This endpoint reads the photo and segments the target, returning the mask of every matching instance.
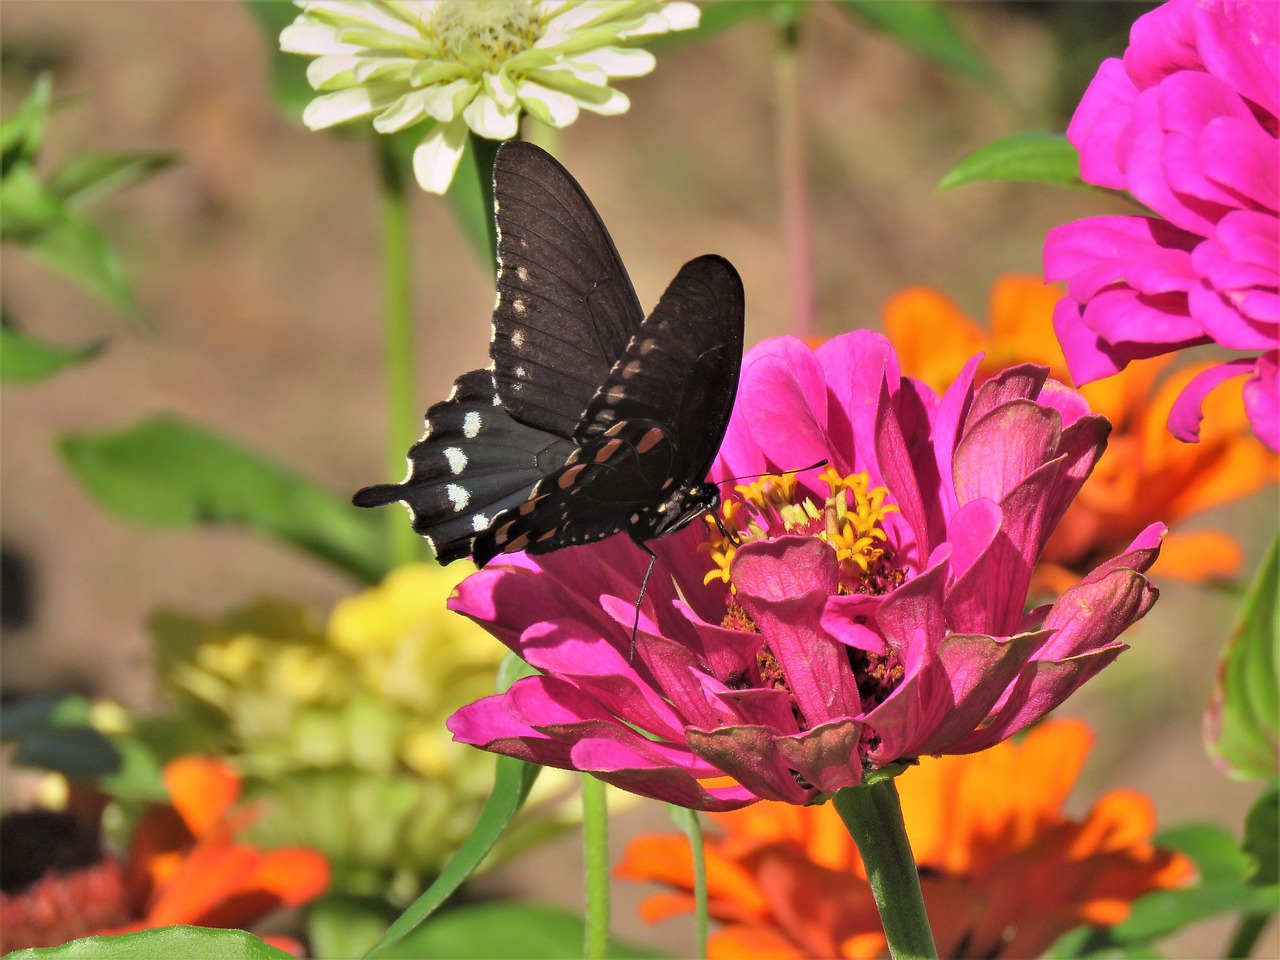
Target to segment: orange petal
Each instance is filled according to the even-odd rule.
[[[173,805],[196,837],[205,834],[223,817],[240,794],[241,782],[237,773],[227,764],[217,759],[195,756],[177,757],[164,766],[163,777]]]
[[[989,363],[998,370],[1020,362],[1033,362],[1048,366],[1054,379],[1069,383],[1065,360],[1052,327],[1052,312],[1062,293],[1057,287],[1045,284],[1041,278],[1028,275],[1007,275],[997,279],[990,294],[991,338],[992,342]]]
[[[647,923],[654,924],[672,916],[693,912],[696,908],[696,902],[693,894],[684,894],[669,893],[650,896],[640,904],[639,913],[642,919]]]
[[[1238,542],[1226,533],[1214,529],[1188,532],[1171,532],[1165,536],[1159,556],[1152,569],[1152,576],[1158,581],[1162,578],[1174,578],[1194,583],[1237,576],[1243,567],[1243,551]]]
[[[884,309],[883,324],[885,332],[896,348],[903,372],[923,380],[940,393],[950,384],[970,357],[986,347],[989,338],[960,309],[954,301],[938,292],[927,288],[916,287],[904,290],[889,300]]]
[[[805,953],[774,928],[763,926],[734,925],[721,930],[708,939],[708,957],[717,960],[805,960]]]
[[[256,871],[249,881],[251,886],[278,899],[282,905],[295,906],[308,902],[323,893],[329,884],[330,872],[328,863],[322,855],[313,850],[297,847],[282,847],[267,852],[263,857]]]

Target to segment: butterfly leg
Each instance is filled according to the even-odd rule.
[[[650,548],[644,542],[637,542],[639,547],[649,554],[650,559],[640,587],[639,594],[635,603],[635,616],[628,660],[629,665],[633,662],[636,640],[638,632],[638,626],[641,608],[649,580],[656,562],[656,556]]]

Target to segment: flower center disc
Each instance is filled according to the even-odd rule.
[[[532,4],[525,0],[444,0],[433,15],[431,26],[443,53],[455,57],[469,49],[473,49],[495,65],[532,46],[537,37],[539,17]]]

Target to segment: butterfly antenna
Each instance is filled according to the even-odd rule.
[[[635,603],[635,616],[628,659],[629,665],[633,662],[642,602],[645,595],[648,583],[656,562],[656,556],[647,544],[639,543],[642,549],[649,554],[650,559],[640,587],[639,594]]]
[[[756,479],[764,476],[796,474],[825,466],[830,462],[825,458],[805,467],[791,469],[774,473],[765,473],[735,477],[725,478],[715,482],[718,484],[722,484],[746,480]]]

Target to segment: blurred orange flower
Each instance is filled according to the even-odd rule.
[[[320,895],[329,883],[329,866],[323,857],[308,848],[281,848],[265,852],[235,839],[254,817],[253,809],[233,806],[241,793],[241,779],[227,764],[212,758],[180,757],[167,764],[162,773],[172,804],[150,806],[137,824],[123,868],[118,861],[99,852],[97,839],[87,837],[97,829],[83,831],[72,844],[87,853],[72,871],[55,862],[31,887],[4,896],[0,909],[5,948],[54,945],[80,936],[121,934],[150,928],[180,924],[243,929],[277,908],[302,905]],[[300,955],[300,944],[288,937],[267,937],[268,942]]]
[[[1152,803],[1142,794],[1118,789],[1103,796],[1080,822],[1066,818],[1061,809],[1092,744],[1092,734],[1081,721],[1048,721],[1019,741],[1006,741],[980,754],[925,759],[898,779],[903,810],[940,956],[991,958],[1037,956],[1068,930],[1083,923],[1110,925],[1125,919],[1132,901],[1155,889],[1178,886],[1191,878],[1194,867],[1182,855],[1155,850],[1149,841],[1155,827]],[[831,804],[810,807],[764,802],[710,818],[724,833],[705,842],[710,916],[724,924],[707,945],[712,958],[880,957],[888,950],[857,850]],[[678,836],[645,836],[632,841],[615,873],[623,879],[664,883],[677,891],[652,896],[642,904],[641,915],[650,923],[693,908],[691,858],[686,840]]]
[[[1133,362],[1118,375],[1079,388],[1094,411],[1109,417],[1114,427],[1106,452],[1047,545],[1038,577],[1041,588],[1058,593],[1098,562],[1123,549],[1144,527],[1158,520],[1173,525],[1198,513],[1245,497],[1280,478],[1280,460],[1253,437],[1243,407],[1240,382],[1209,395],[1200,443],[1185,443],[1172,437],[1165,424],[1173,401],[1190,380],[1208,365],[1181,368],[1156,383],[1169,364],[1168,357]],[[1032,276],[1006,276],[995,282],[990,298],[990,335],[968,318],[952,300],[928,288],[910,288],[893,297],[885,307],[884,327],[899,353],[904,373],[920,378],[937,390],[944,390],[974,352],[987,351],[976,378],[980,382],[1012,364],[1028,361],[1047,365],[1055,379],[1070,384],[1066,363],[1052,327],[1052,312],[1062,292]],[[1237,540],[1220,530],[1174,531],[1166,536],[1154,574],[1195,582],[1237,575],[1243,562]]]

